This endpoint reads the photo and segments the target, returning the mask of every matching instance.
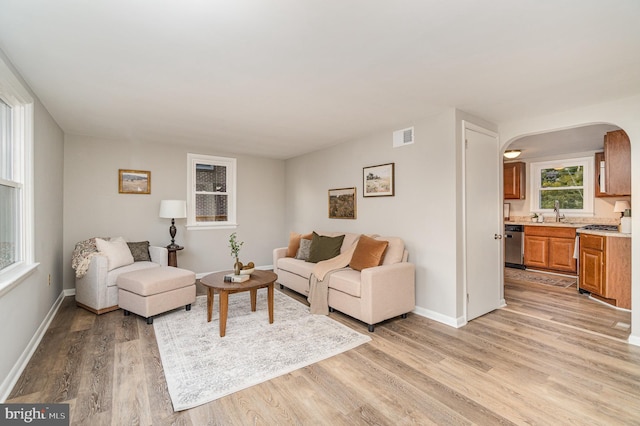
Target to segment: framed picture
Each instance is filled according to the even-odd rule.
[[[329,218],[342,219],[356,219],[356,187],[349,188],[331,189],[328,192],[329,214]]]
[[[119,193],[124,194],[150,194],[151,187],[151,183],[150,179],[151,171],[129,170],[119,169]]]
[[[389,163],[375,166],[363,167],[363,197],[394,196],[394,163]]]

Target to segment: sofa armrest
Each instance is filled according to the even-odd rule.
[[[394,264],[363,269],[361,273],[361,294],[362,312],[365,319],[370,325],[392,317],[410,312],[415,309],[415,265],[406,261]]]
[[[98,310],[105,308],[107,304],[107,284],[106,284],[108,269],[108,257],[98,254],[91,258],[87,271],[82,278],[76,278],[75,282],[76,286],[76,301],[91,308]]]
[[[287,247],[280,247],[282,248],[277,248],[273,250],[273,265],[274,271],[277,275],[277,271],[278,259],[286,257],[287,249]]]
[[[149,251],[152,262],[160,264],[162,266],[168,266],[168,251],[166,247],[149,246]]]

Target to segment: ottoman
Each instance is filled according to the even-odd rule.
[[[118,306],[124,310],[124,314],[128,316],[132,312],[147,319],[148,324],[153,324],[153,316],[183,306],[190,310],[191,304],[195,302],[196,295],[195,276],[194,272],[174,267],[160,267],[134,271],[122,274],[117,278],[118,294]]]

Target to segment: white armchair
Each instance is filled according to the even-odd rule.
[[[118,288],[116,284],[117,277],[123,273],[144,269],[168,265],[168,252],[165,247],[149,246],[149,253],[152,261],[137,261],[131,264],[108,271],[108,258],[101,254],[97,254],[92,257],[86,274],[81,278],[76,278],[76,304],[96,314],[100,314],[112,311],[118,309]]]

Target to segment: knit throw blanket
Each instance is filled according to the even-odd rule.
[[[82,278],[87,272],[90,264],[91,258],[99,254],[96,246],[95,237],[77,243],[72,254],[72,267],[75,271],[76,278]],[[109,240],[109,237],[101,239]]]
[[[340,269],[346,268],[350,262],[356,247],[358,238],[348,250],[331,259],[319,262],[315,266],[313,272],[310,276],[309,281],[310,286],[309,290],[309,294],[307,299],[310,304],[310,314],[328,315],[328,286],[329,276],[334,272]]]

